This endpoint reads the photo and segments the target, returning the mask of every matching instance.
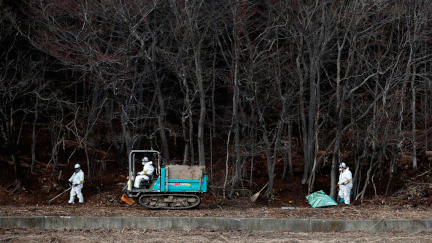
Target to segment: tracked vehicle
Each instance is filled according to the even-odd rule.
[[[129,173],[126,191],[126,195],[131,198],[140,203],[143,207],[151,209],[188,209],[196,207],[200,204],[201,200],[199,194],[207,192],[207,185],[208,177],[204,174],[205,166],[166,165],[159,151],[151,150],[132,150],[129,155]],[[142,171],[141,159],[147,157],[153,162],[154,170],[154,174],[149,176],[149,180],[144,180],[139,183],[139,187],[134,187],[138,172]]]

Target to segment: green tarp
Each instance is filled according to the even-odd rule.
[[[311,194],[306,197],[310,205],[315,208],[320,207],[334,206],[337,205],[337,202],[331,197],[326,194],[321,190],[322,191],[318,191]]]

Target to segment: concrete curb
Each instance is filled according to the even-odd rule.
[[[62,228],[73,229],[96,228],[122,228],[126,227],[135,228],[166,230],[187,230],[204,228],[208,229],[234,231],[240,230],[251,231],[281,231],[304,232],[329,232],[352,231],[362,231],[375,233],[379,232],[392,231],[418,232],[425,231],[432,231],[432,220],[338,220],[316,219],[295,219],[273,218],[235,218],[199,217],[195,218],[183,217],[83,217],[59,216],[9,217],[0,216],[0,227],[34,228],[37,229],[58,229]]]

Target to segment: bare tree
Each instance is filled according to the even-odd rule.
[[[296,70],[297,78],[299,81],[299,91],[300,121],[302,132],[303,150],[305,163],[302,184],[307,183],[311,174],[318,148],[317,146],[318,122],[320,116],[322,75],[321,74],[325,60],[325,55],[329,48],[329,44],[335,34],[335,28],[331,28],[334,22],[330,13],[332,7],[331,1],[313,1],[307,4],[300,3],[294,4],[286,3],[288,16],[298,20],[292,23],[291,18],[283,18],[287,24],[284,30],[290,37],[292,42],[296,48]]]
[[[71,69],[84,73],[81,85],[89,89],[83,103],[79,103],[80,111],[75,118],[85,117],[85,130],[82,134],[77,127],[71,126],[78,140],[83,143],[86,153],[89,137],[96,138],[94,134],[98,118],[108,116],[111,127],[118,122],[121,126],[121,139],[125,146],[126,151],[130,151],[138,140],[143,140],[145,136],[141,135],[144,130],[148,139],[154,139],[153,131],[145,131],[146,125],[153,124],[158,128],[162,142],[164,155],[168,160],[169,154],[165,131],[165,118],[166,114],[160,90],[160,80],[153,78],[158,76],[161,69],[155,67],[156,60],[152,59],[158,51],[158,47],[152,44],[156,40],[152,29],[156,26],[156,34],[161,35],[164,31],[162,22],[153,16],[159,10],[163,10],[163,5],[153,2],[136,1],[128,3],[107,1],[102,3],[81,1],[77,4],[72,4],[68,1],[54,5],[47,2],[29,1],[27,11],[30,21],[28,38],[34,46],[56,58]],[[159,117],[158,125],[146,121]],[[150,96],[144,96],[145,92],[153,90],[156,96],[149,92]],[[158,107],[153,101],[152,97],[158,97]],[[55,39],[56,47],[51,46]],[[124,146],[116,146],[119,150]],[[35,24],[39,28],[32,28]],[[153,79],[155,86],[151,86]],[[152,78],[148,79],[150,73]],[[115,133],[116,129],[111,130]]]
[[[0,84],[0,141],[6,148],[12,158],[16,175],[15,183],[9,186],[8,189],[14,187],[12,193],[20,189],[27,178],[21,166],[21,153],[18,148],[20,137],[20,130],[26,119],[26,115],[33,105],[28,102],[33,93],[33,89],[37,90],[34,80],[38,78],[39,62],[33,61],[31,53],[27,50],[21,50],[19,46],[22,40],[13,27],[11,20],[12,15],[7,8],[0,8],[1,15],[0,20],[0,28],[2,31],[2,38],[0,38],[0,46],[3,51],[0,55]]]

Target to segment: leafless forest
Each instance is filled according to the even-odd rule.
[[[161,150],[167,162],[205,165],[212,180],[231,194],[238,188],[251,188],[258,173],[264,174],[270,183],[266,195],[271,198],[275,174],[283,178],[293,176],[293,163],[302,165],[302,182],[312,193],[318,172],[325,165],[331,164],[331,195],[335,197],[339,163],[346,162],[353,173],[355,198],[362,199],[368,190],[374,192],[376,181],[385,176],[386,184],[382,194],[387,194],[398,170],[415,171],[428,161],[426,156],[432,145],[428,141],[431,136],[432,68],[432,1],[410,0],[391,1],[383,0],[346,1],[326,0],[305,1],[301,0],[214,0],[210,1],[170,0],[113,0],[99,1],[77,0],[2,0],[0,4],[0,125],[1,163],[13,162],[16,178],[13,189],[18,191],[29,177],[22,171],[25,163],[33,173],[38,160],[52,167],[52,184],[59,176],[58,166],[78,161],[84,164],[90,182],[114,157],[117,167],[126,166],[128,150],[150,148]],[[265,161],[265,171],[256,171],[258,161]],[[49,158],[42,159],[39,151],[43,148],[49,151]],[[31,137],[26,149],[22,149],[23,141]]]

